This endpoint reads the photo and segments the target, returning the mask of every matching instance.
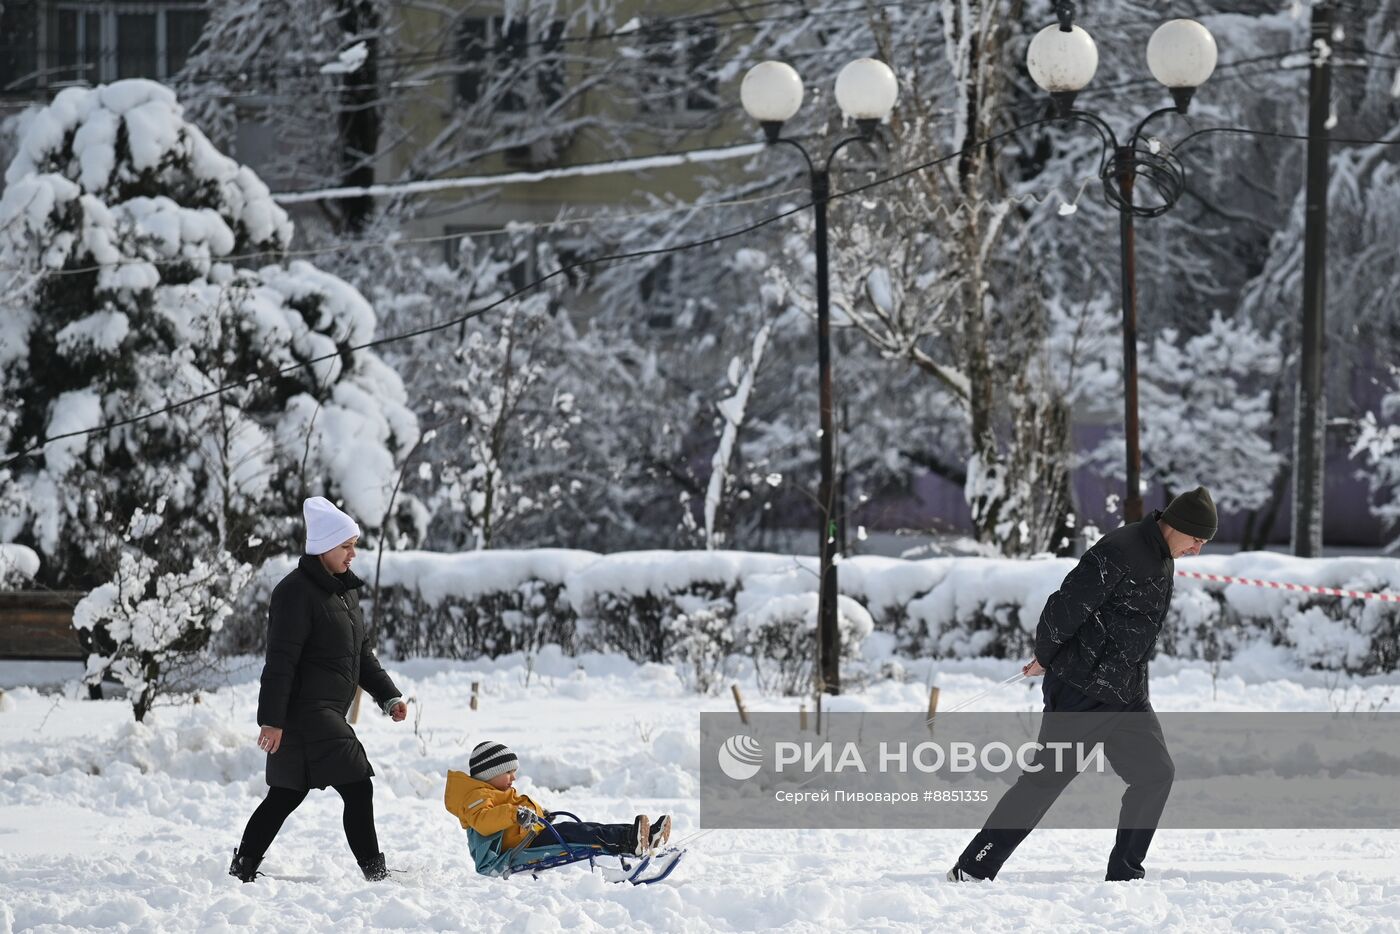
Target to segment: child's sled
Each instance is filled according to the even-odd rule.
[[[569,843],[555,830],[552,821],[541,817],[537,821],[541,828],[530,832],[518,845],[506,851],[502,843],[505,830],[486,837],[468,828],[469,849],[479,874],[503,878],[524,872],[538,878],[539,872],[587,860],[591,869],[598,869],[608,881],[638,885],[659,882],[668,877],[685,853],[685,849],[669,848],[640,857],[605,853],[601,845]],[[577,821],[581,820],[571,812],[557,811],[550,815],[555,820],[562,817]],[[619,866],[599,865],[597,861],[600,856],[618,860]],[[551,836],[555,842],[541,843],[537,841]]]

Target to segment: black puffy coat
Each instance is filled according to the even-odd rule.
[[[1174,581],[1174,562],[1157,521],[1162,513],[1155,512],[1147,518],[1112,531],[1090,548],[1047,602],[1036,629],[1035,656],[1042,666],[1082,693],[1106,703],[1132,703],[1147,696],[1148,664],[1169,607]]]
[[[267,757],[266,778],[268,785],[303,790],[360,781],[374,774],[363,748],[346,718],[358,684],[381,705],[400,695],[371,648],[357,593],[363,582],[350,571],[332,576],[315,556],[304,555],[296,568],[275,587],[270,602],[266,661],[261,678],[258,711],[258,725],[284,729],[279,751]]]

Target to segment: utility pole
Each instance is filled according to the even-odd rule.
[[[1332,24],[1332,5],[1324,0],[1312,7],[1308,134],[1301,351],[1295,413],[1295,456],[1292,534],[1293,553],[1300,557],[1319,557],[1322,547],[1323,486],[1326,449],[1326,403],[1323,366],[1325,304],[1329,137]]]

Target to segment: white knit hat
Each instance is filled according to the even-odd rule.
[[[353,519],[324,497],[316,496],[305,499],[303,508],[306,528],[306,553],[318,556],[332,550],[346,541],[360,535],[360,529]]]

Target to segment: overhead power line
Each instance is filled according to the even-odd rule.
[[[766,144],[759,142],[726,147],[701,149],[681,153],[648,156],[540,170],[360,186],[332,188],[273,194],[274,200],[286,204],[370,196],[409,195],[448,190],[483,188],[567,178],[585,177],[707,163],[745,157],[762,152]]]

